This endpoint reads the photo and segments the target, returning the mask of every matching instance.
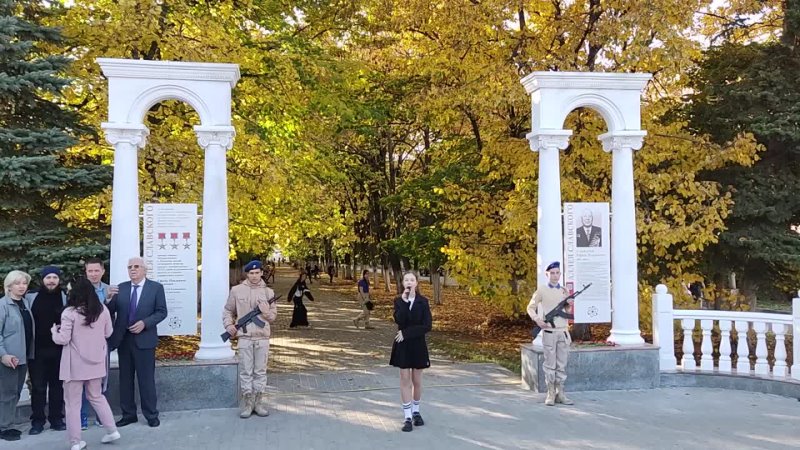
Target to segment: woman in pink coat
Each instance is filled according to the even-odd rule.
[[[112,333],[112,321],[108,310],[98,299],[93,285],[87,279],[79,279],[74,285],[68,300],[67,307],[62,314],[60,327],[56,325],[51,329],[54,343],[65,346],[62,352],[60,364],[60,379],[64,381],[64,396],[66,413],[67,431],[72,450],[80,450],[86,447],[86,443],[81,440],[80,412],[82,400],[82,392],[85,387],[86,396],[108,433],[101,439],[104,444],[119,439],[120,435],[116,428],[111,409],[106,399],[101,393],[103,377],[107,374],[106,363],[107,347],[106,340]]]

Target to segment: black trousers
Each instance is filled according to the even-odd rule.
[[[35,359],[28,361],[28,367],[31,384],[31,407],[32,411],[31,420],[32,424],[43,426],[47,418],[51,425],[64,423],[64,401],[63,382],[59,379],[61,351],[61,346],[57,348],[36,348],[35,353]],[[49,405],[49,414],[45,416],[45,405]]]
[[[120,404],[123,418],[137,418],[137,406],[135,400],[134,378],[138,379],[138,383],[142,413],[147,420],[158,418],[157,398],[154,375],[155,371],[155,349],[139,349],[136,345],[133,334],[126,331],[121,344],[118,349]]]

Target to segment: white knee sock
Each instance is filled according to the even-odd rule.
[[[402,403],[404,414],[405,419],[411,419],[412,415],[412,403]]]
[[[412,409],[412,413],[419,413],[420,401],[421,400],[413,400]]]

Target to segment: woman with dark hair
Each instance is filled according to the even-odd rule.
[[[288,296],[288,302],[294,302],[292,318],[290,325],[290,328],[294,328],[298,326],[309,326],[307,315],[307,310],[303,302],[303,296],[307,297],[310,301],[315,301],[306,283],[306,273],[301,271],[300,275],[290,290]]]
[[[60,377],[64,382],[64,394],[67,424],[67,431],[72,450],[80,450],[86,447],[86,443],[80,439],[81,435],[80,413],[83,390],[107,432],[100,442],[107,443],[120,439],[120,435],[115,424],[111,409],[106,399],[102,394],[102,380],[107,374],[106,362],[107,348],[106,339],[111,336],[113,330],[110,314],[106,306],[99,302],[93,285],[86,278],[79,278],[73,285],[67,303],[67,307],[62,314],[60,327],[55,324],[51,330],[54,343],[64,346],[61,359]]]
[[[424,422],[419,411],[422,389],[422,370],[431,366],[425,336],[432,328],[432,317],[428,299],[417,292],[418,278],[413,272],[406,272],[403,278],[404,292],[394,300],[394,319],[398,327],[391,353],[390,364],[400,369],[400,390],[405,420],[402,428],[403,432],[411,432],[414,426],[423,426]]]

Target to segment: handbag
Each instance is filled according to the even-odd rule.
[[[374,303],[370,300],[369,300],[365,302],[365,307],[370,311],[374,309]]]

